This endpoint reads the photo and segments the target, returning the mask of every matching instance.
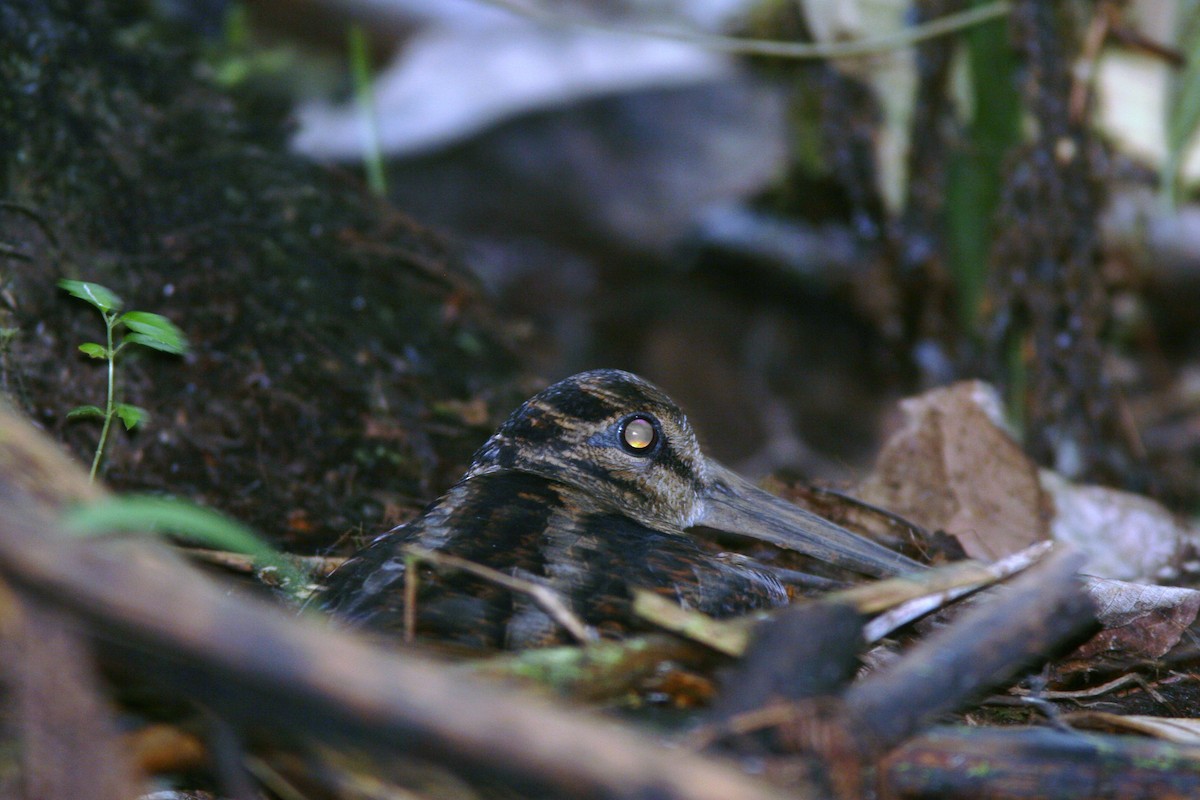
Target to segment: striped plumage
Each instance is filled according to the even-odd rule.
[[[684,414],[663,392],[634,375],[616,370],[599,370],[576,375],[553,385],[524,403],[478,451],[467,474],[417,520],[377,538],[333,575],[325,606],[339,615],[379,629],[398,629],[403,625],[404,546],[410,544],[447,553],[551,586],[590,625],[629,624],[629,586],[643,587],[665,595],[689,607],[720,616],[787,603],[787,591],[771,571],[707,549],[685,531],[695,526],[713,527],[764,539],[870,575],[888,575],[920,568],[918,564],[750,486],[727,469],[704,457]],[[529,599],[470,575],[444,570],[437,574],[422,572],[417,607],[418,631],[472,647],[520,647],[550,643],[561,638],[556,624]]]

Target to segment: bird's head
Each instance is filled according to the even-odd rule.
[[[602,508],[626,515],[660,531],[680,531],[693,525],[707,477],[707,463],[684,413],[664,392],[635,375],[617,370],[596,370],[575,375],[550,386],[521,405],[477,453],[467,477],[500,470],[524,471],[580,489]]]
[[[581,373],[551,385],[521,405],[477,453],[466,479],[503,470],[526,472],[576,489],[602,510],[627,516],[655,530],[676,534],[693,527],[707,527],[763,540],[866,574],[882,576],[917,570],[921,565],[761,490],[715,461],[705,457],[683,411],[662,391],[634,374],[617,370],[598,370]]]

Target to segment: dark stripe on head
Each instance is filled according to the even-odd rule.
[[[587,458],[574,458],[570,460],[571,466],[581,474],[590,476],[622,493],[634,496],[642,495],[643,491],[637,482],[616,475],[592,460]]]
[[[617,413],[621,407],[610,400],[596,393],[584,382],[577,382],[572,378],[552,386],[538,397],[552,412],[588,423],[600,422]]]
[[[693,486],[698,486],[700,478],[695,469],[695,465],[689,464],[679,457],[668,441],[663,441],[659,451],[654,457],[655,463],[669,470],[682,480]]]
[[[500,430],[501,435],[509,439],[536,445],[541,445],[561,437],[563,429],[558,417],[533,401],[529,401],[510,417]]]

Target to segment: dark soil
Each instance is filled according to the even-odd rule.
[[[79,343],[103,338],[104,324],[94,310],[55,287],[65,277],[104,283],[135,309],[163,313],[185,331],[193,346],[186,358],[128,352],[118,375],[120,399],[149,409],[150,421],[131,435],[118,431],[109,448],[105,479],[116,490],[168,493],[222,509],[299,551],[322,550],[347,533],[375,532],[403,518],[457,475],[496,420],[526,393],[512,384],[518,365],[501,327],[451,248],[399,212],[369,196],[358,179],[285,154],[286,119],[282,107],[247,86],[233,95],[211,83],[193,42],[148,18],[138,2],[75,5],[67,0],[13,0],[0,6],[0,280],[3,291],[0,325],[17,330],[0,363],[0,384],[11,401],[88,462],[100,432],[94,421],[67,421],[67,412],[77,404],[104,404],[104,368],[76,351]]]

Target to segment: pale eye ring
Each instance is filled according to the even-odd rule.
[[[653,450],[659,436],[657,425],[653,419],[645,415],[635,414],[622,421],[619,431],[620,443],[627,452],[637,455],[647,455]]]

